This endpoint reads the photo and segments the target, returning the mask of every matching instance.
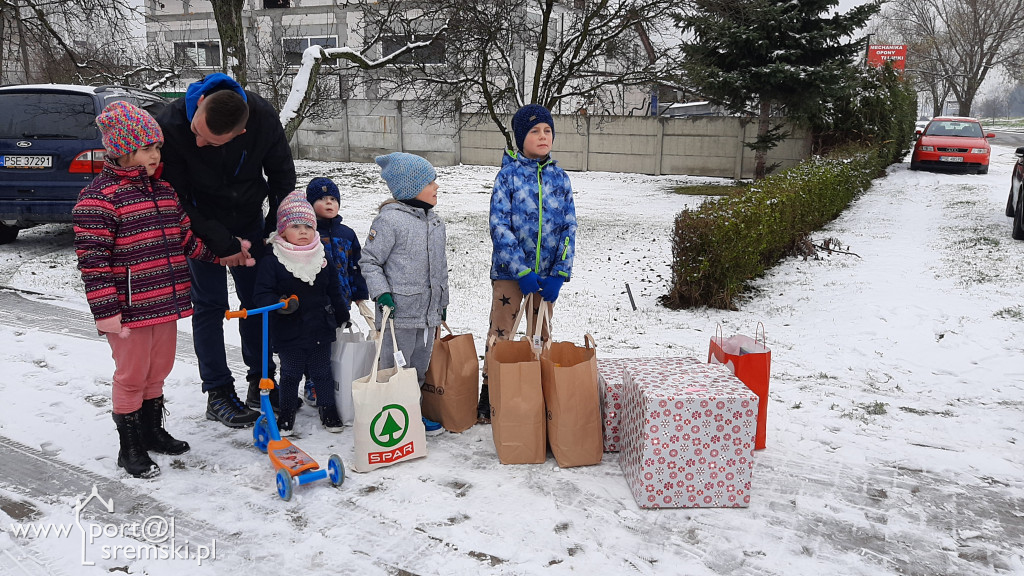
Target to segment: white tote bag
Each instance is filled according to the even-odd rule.
[[[373,312],[361,301],[358,308],[365,319],[369,314],[369,333],[365,335],[353,325],[348,328],[339,328],[331,352],[331,366],[334,382],[335,400],[339,416],[345,426],[353,426],[355,412],[352,391],[352,381],[370,373],[375,355],[374,335],[376,334],[372,321]]]
[[[384,333],[390,329],[394,350],[398,350],[393,323],[389,318],[389,309],[385,308],[381,330],[375,338],[375,353],[369,375],[352,382],[352,392],[355,411],[353,431],[354,435],[355,454],[352,467],[356,472],[365,472],[402,461],[427,456],[425,429],[422,421],[420,405],[420,392],[416,370],[397,366],[389,369],[378,369]]]

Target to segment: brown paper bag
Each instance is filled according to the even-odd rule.
[[[472,334],[454,335],[447,324],[443,322],[442,326],[448,331],[448,335],[441,337],[441,328],[437,328],[430,361],[421,390],[423,415],[427,418],[441,423],[444,428],[451,432],[462,432],[476,423],[479,388],[479,362]]]
[[[601,405],[595,349],[592,338],[588,333],[585,337],[585,347],[580,347],[570,342],[554,342],[541,354],[542,384],[546,408],[548,440],[553,454],[561,468],[599,464],[603,455],[603,435]]]
[[[534,349],[532,334],[522,341],[498,340],[491,336],[488,365],[490,399],[492,412],[491,423],[493,439],[500,462],[504,464],[519,464],[542,463],[546,461],[547,452],[546,423],[539,356],[539,349]],[[518,327],[524,311],[532,305],[531,297],[526,297],[523,302],[511,331],[512,336]],[[540,322],[534,329],[540,335]]]

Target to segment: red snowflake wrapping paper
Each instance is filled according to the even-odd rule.
[[[758,397],[722,365],[700,364],[682,367],[665,365],[657,360],[645,363],[630,364],[624,368],[624,409],[621,413],[622,442],[620,448],[620,464],[635,499],[641,508],[682,507],[748,507],[750,498]]]
[[[597,363],[599,384],[602,406],[604,442],[604,452],[619,452],[621,443],[620,415],[623,408],[624,375],[623,370],[627,365],[634,364],[659,363],[667,369],[671,369],[676,367],[683,368],[701,363],[699,359],[688,357],[670,357],[664,358],[650,357],[628,358],[605,358],[597,357]]]

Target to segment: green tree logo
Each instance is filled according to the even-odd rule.
[[[409,419],[408,413],[402,405],[392,404],[383,407],[379,413],[372,420],[370,426],[370,437],[377,445],[387,448],[394,446],[401,442],[404,438],[408,429]],[[378,424],[383,417],[384,420],[378,431]]]

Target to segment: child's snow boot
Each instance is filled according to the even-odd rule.
[[[120,449],[118,454],[117,465],[123,468],[131,475],[138,478],[151,478],[160,474],[160,470],[156,463],[152,461],[143,446],[141,437],[139,411],[127,414],[113,414],[112,416],[117,428],[120,441]]]
[[[280,437],[287,437],[292,436],[295,423],[296,409],[286,409],[280,411],[280,414],[277,420]]]
[[[491,408],[489,400],[489,394],[488,385],[485,381],[481,387],[477,410],[478,415],[477,424],[491,424]]]
[[[333,406],[322,406],[318,408],[319,413],[322,425],[328,431],[334,433],[342,432],[344,430],[344,426],[338,414],[336,406],[332,405]]]
[[[421,417],[422,421],[424,425],[425,431],[426,436],[436,436],[444,433],[444,429],[440,423],[431,420],[425,417]]]
[[[187,442],[173,438],[163,427],[163,417],[165,413],[164,402],[164,396],[147,400],[144,400],[140,412],[142,446],[147,450],[172,455],[178,455],[189,451],[190,447]]]
[[[261,410],[260,390],[259,385],[261,378],[258,376],[248,376],[247,381],[249,385],[247,393],[246,406],[258,412]],[[279,399],[279,388],[275,380],[275,386],[270,392],[271,409],[277,414],[280,410]]]

